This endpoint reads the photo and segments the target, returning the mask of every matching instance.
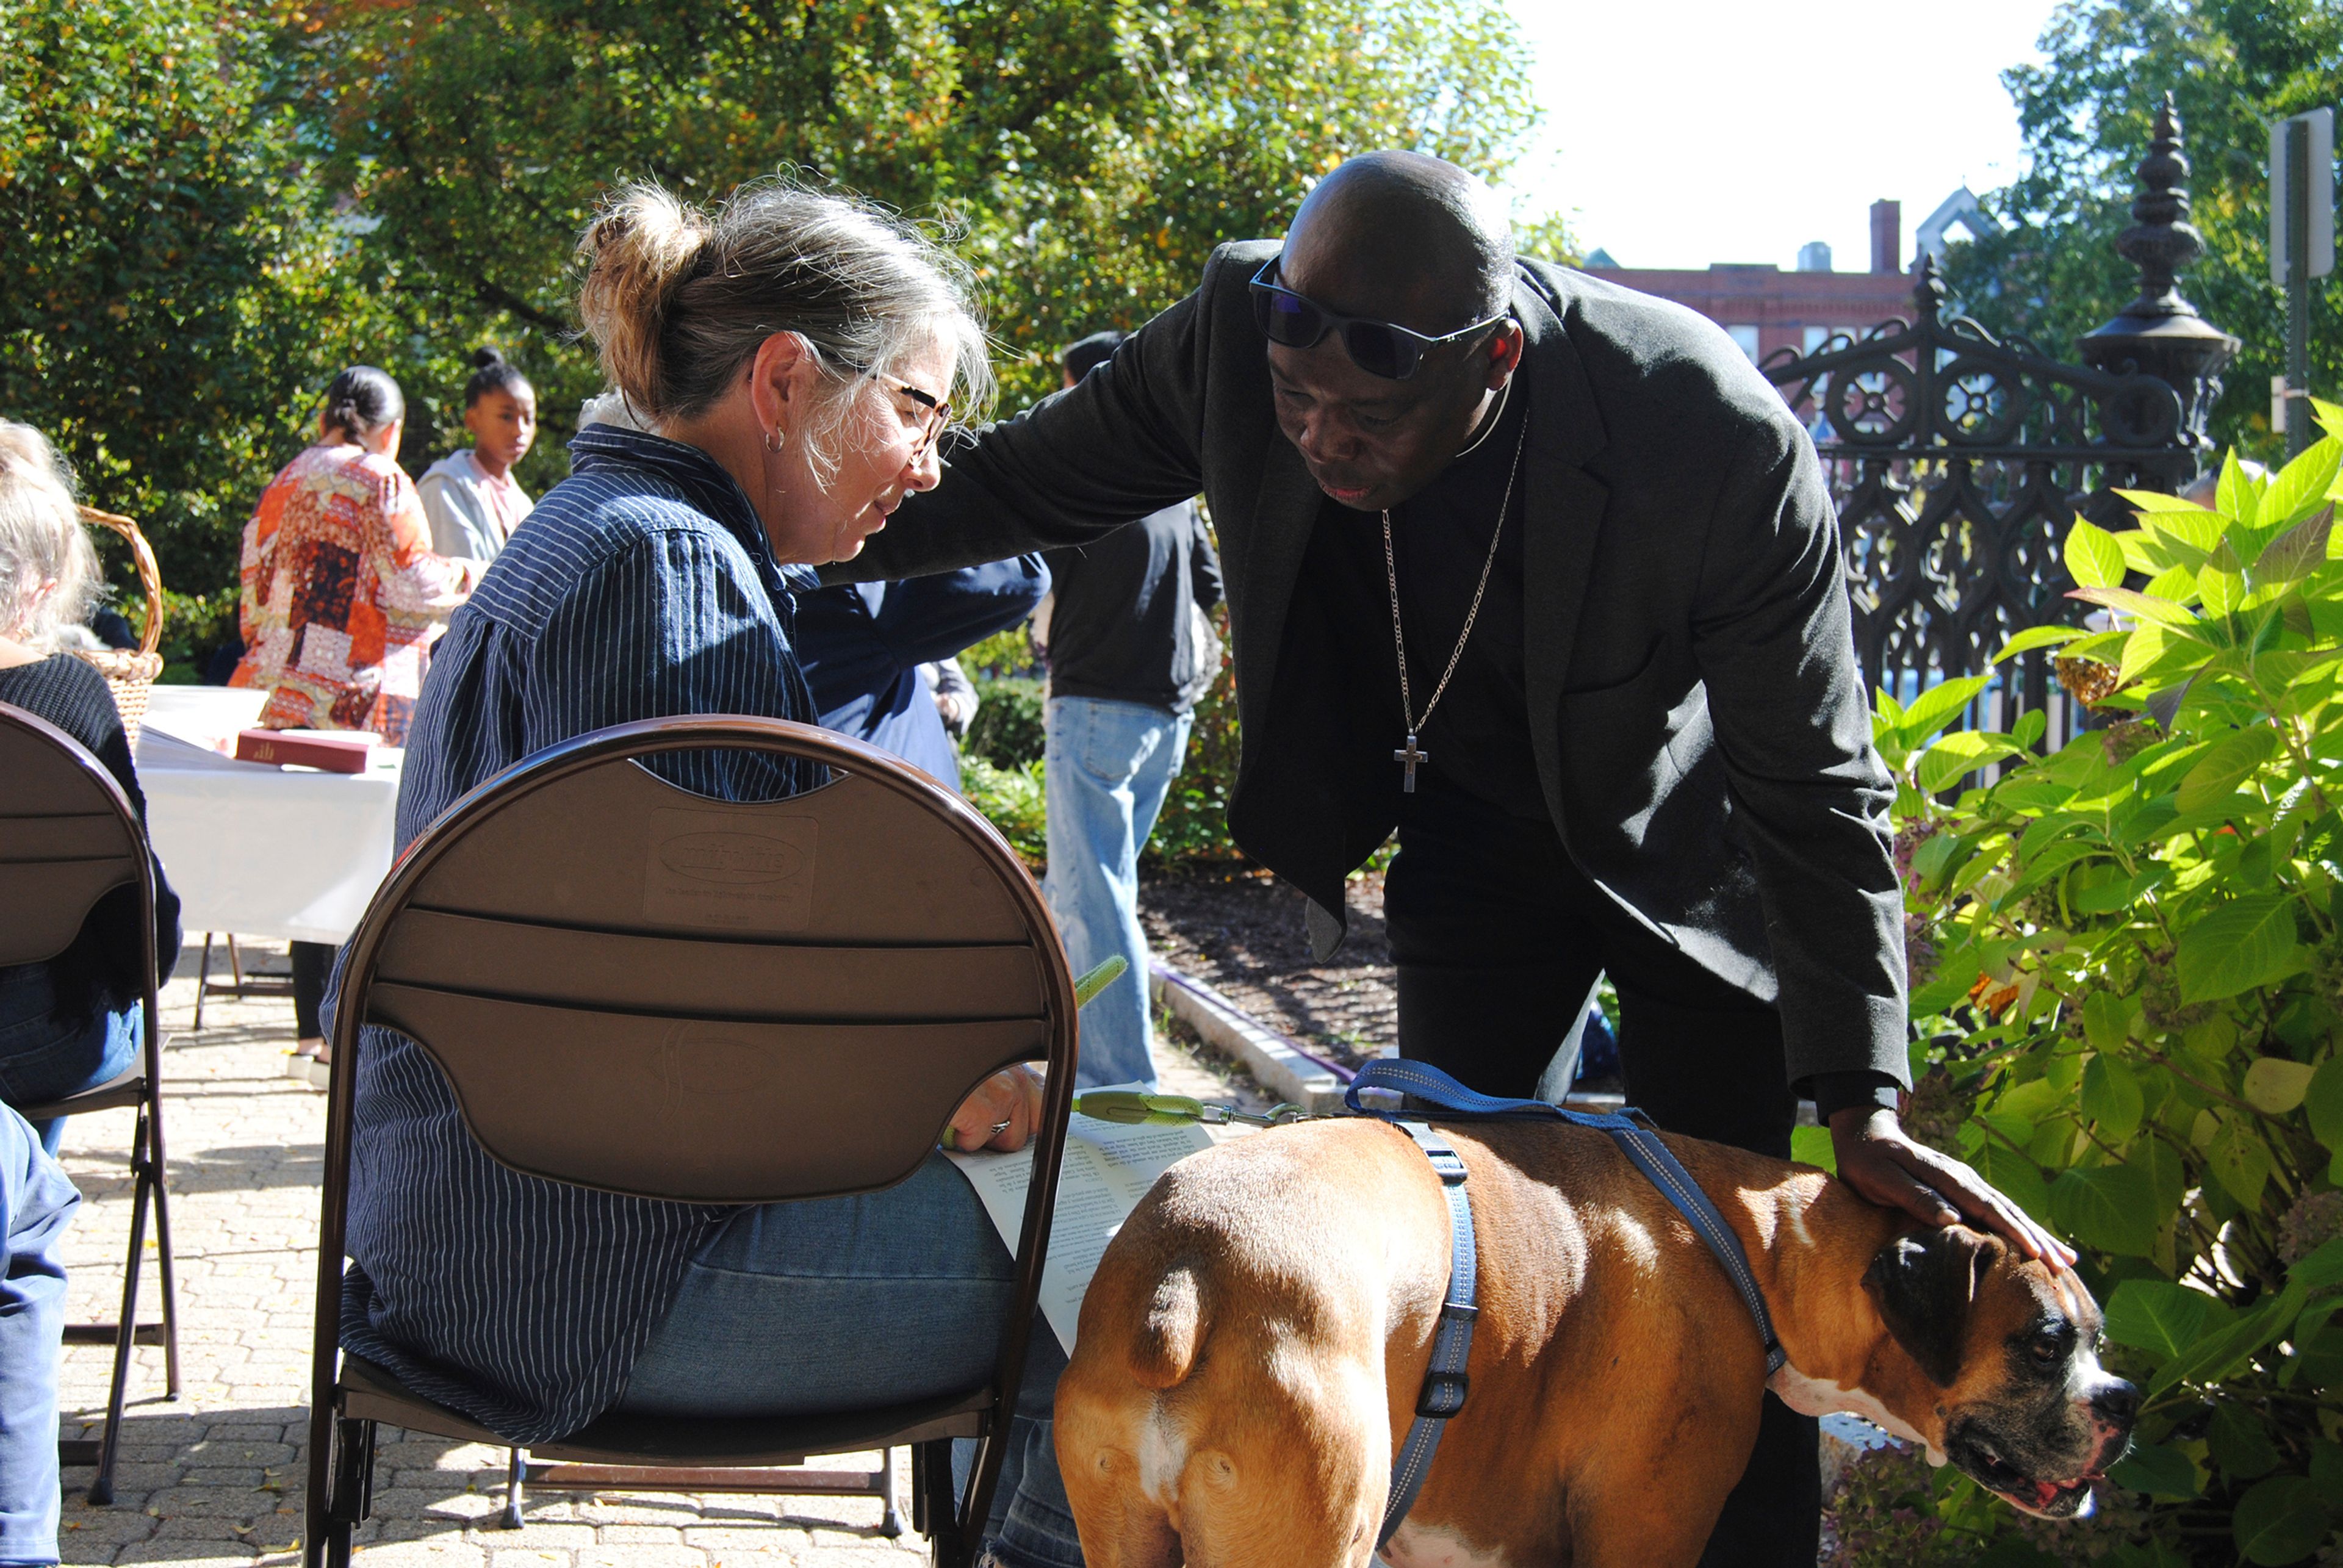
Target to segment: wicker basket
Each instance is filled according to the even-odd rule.
[[[83,506],[78,510],[85,523],[108,528],[123,537],[131,549],[147,600],[147,615],[140,647],[136,649],[73,650],[106,677],[132,749],[136,749],[152,688],[165,663],[156,650],[164,621],[164,604],[157,564],[148,542],[133,520]]]

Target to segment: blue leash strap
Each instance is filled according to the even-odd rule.
[[[1378,1059],[1360,1070],[1345,1096],[1352,1111],[1378,1115],[1359,1103],[1362,1090],[1405,1094],[1429,1106],[1471,1117],[1499,1119],[1555,1119],[1607,1132],[1628,1158],[1682,1215],[1718,1261],[1747,1307],[1764,1344],[1768,1376],[1787,1360],[1739,1238],[1639,1112],[1597,1113],[1570,1111],[1541,1101],[1496,1098],[1471,1090],[1431,1065],[1404,1059]]]
[[[1463,1161],[1446,1140],[1421,1121],[1390,1119],[1421,1148],[1440,1178],[1453,1223],[1451,1271],[1435,1332],[1430,1362],[1416,1405],[1416,1415],[1394,1464],[1377,1547],[1386,1543],[1411,1511],[1438,1448],[1446,1422],[1463,1411],[1470,1388],[1466,1369],[1476,1316],[1477,1255]]]

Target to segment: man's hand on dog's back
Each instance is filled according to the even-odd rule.
[[[1904,1131],[1896,1112],[1875,1106],[1854,1106],[1835,1111],[1830,1119],[1838,1177],[1875,1204],[1904,1211],[1933,1227],[1955,1224],[1965,1219],[2006,1239],[2027,1257],[2064,1269],[2072,1268],[2077,1255],[1964,1163],[1914,1141]]]

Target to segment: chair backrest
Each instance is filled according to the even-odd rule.
[[[906,1177],[934,1147],[951,1111],[983,1078],[1017,1060],[1048,1060],[1054,1100],[1070,1095],[1075,1052],[1072,981],[1047,910],[1024,867],[981,816],[929,777],[873,749],[809,727],[745,716],[656,719],[586,735],[533,757],[463,799],[409,848],[357,932],[341,993],[329,1180],[344,1144],[359,1022],[391,1025],[419,1041],[449,1080],[473,1135],[495,1159],[523,1173],[639,1196],[707,1202],[774,1201],[874,1190]],[[638,764],[646,756],[740,748],[827,765],[831,781],[803,794],[759,804],[713,800],[677,789]]]
[[[35,962],[55,957],[71,945],[97,900],[118,886],[145,884],[149,866],[144,834],[126,796],[101,762],[71,736],[31,712],[0,702],[0,967]]]

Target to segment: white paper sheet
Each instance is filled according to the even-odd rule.
[[[1074,1346],[1081,1302],[1108,1243],[1157,1178],[1176,1162],[1212,1145],[1212,1135],[1198,1123],[1125,1126],[1075,1115],[1070,1124],[1040,1294],[1042,1313],[1070,1355]],[[972,1186],[1011,1250],[1018,1247],[1032,1165],[1031,1146],[1017,1154],[946,1151]]]

